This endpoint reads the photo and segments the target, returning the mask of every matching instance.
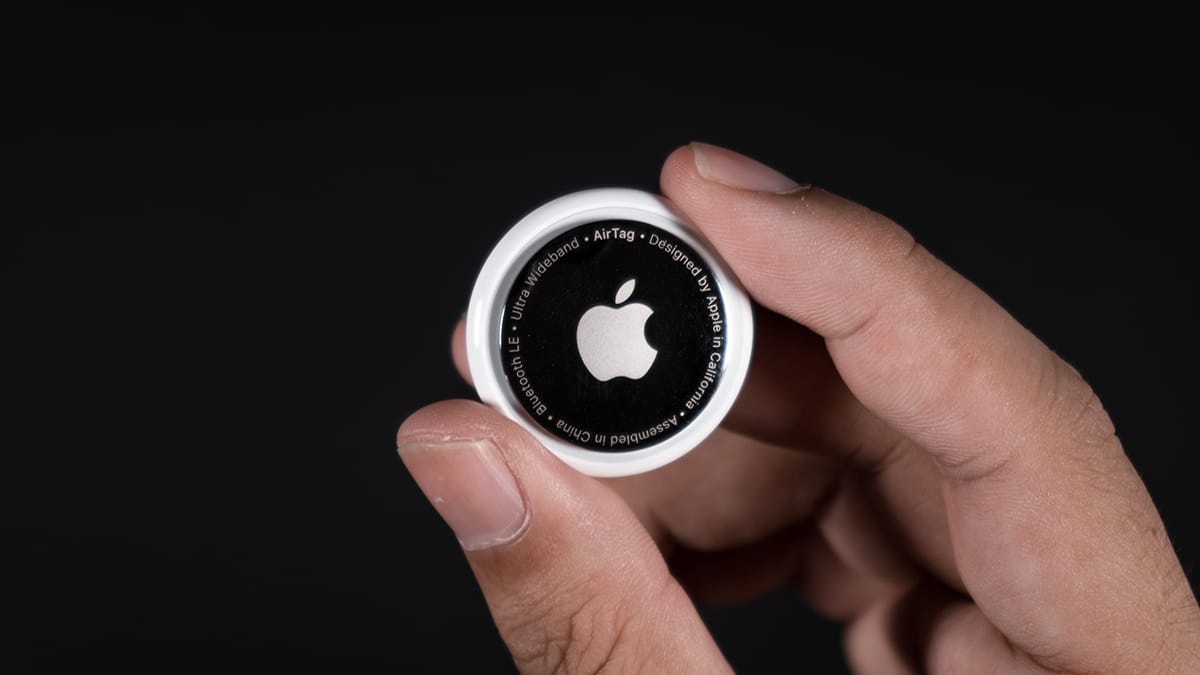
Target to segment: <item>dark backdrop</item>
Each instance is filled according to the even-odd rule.
[[[433,18],[295,6],[280,12],[230,8],[68,9],[31,16],[11,3],[3,7],[2,181],[4,381],[10,397],[0,499],[4,537],[3,613],[20,622],[6,672],[61,670],[69,665],[169,672],[507,672],[511,667],[457,546],[394,456],[393,431],[409,412],[433,400],[472,395],[453,372],[446,341],[490,244],[522,213],[557,193],[606,184],[655,189],[660,161],[677,145],[696,139],[727,145],[891,215],[945,260],[982,286],[1085,374],[1101,395],[1163,515],[1194,584],[1200,555],[1199,498],[1188,466],[1196,408],[1196,266],[1189,233],[1195,226],[1195,79],[1176,19],[1070,17],[1057,21],[1037,12],[944,17],[936,12],[838,17],[801,8],[789,14],[736,15],[720,4],[660,16]],[[793,659],[819,670],[841,670],[840,632],[782,592],[746,607],[704,610],[729,659],[744,672],[773,672]]]

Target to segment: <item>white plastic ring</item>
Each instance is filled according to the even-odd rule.
[[[711,435],[733,405],[749,370],[753,343],[753,314],[751,302],[737,279],[692,226],[662,197],[634,189],[602,188],[570,193],[540,206],[516,223],[498,242],[484,264],[473,289],[467,316],[466,336],[469,367],[479,398],[526,428],[539,442],[573,468],[590,475],[608,478],[651,471],[681,457]],[[547,242],[567,230],[592,222],[617,219],[643,222],[673,234],[694,248],[709,265],[722,295],[727,317],[725,350],[720,380],[705,408],[676,434],[653,444],[622,452],[602,452],[581,448],[548,433],[523,410],[508,384],[499,355],[505,299],[527,259]]]

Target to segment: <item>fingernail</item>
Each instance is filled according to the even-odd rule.
[[[469,551],[489,548],[512,540],[520,533],[526,522],[527,511],[517,483],[495,445],[488,440],[442,442],[410,442],[399,445],[398,450],[401,458],[425,495],[455,534],[463,548]]]
[[[736,188],[761,192],[786,193],[811,187],[810,185],[798,183],[769,167],[745,156],[727,149],[702,143],[691,143],[697,172],[705,179]]]

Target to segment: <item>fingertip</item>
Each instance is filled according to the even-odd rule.
[[[695,203],[705,198],[706,182],[697,170],[695,148],[696,142],[676,148],[666,159],[660,173],[660,189],[663,195],[673,202]]]
[[[492,436],[508,422],[501,414],[480,403],[465,399],[453,399],[433,403],[418,409],[402,422],[397,432],[397,446],[412,442],[471,440]]]
[[[473,381],[470,372],[466,344],[466,332],[465,313],[457,322],[452,332],[451,343],[451,351],[452,359],[456,369],[460,375],[468,384],[473,386]]]
[[[660,174],[660,184],[665,193],[668,186],[673,186],[690,177],[695,171],[694,154],[691,143],[679,147],[672,151],[664,161]]]

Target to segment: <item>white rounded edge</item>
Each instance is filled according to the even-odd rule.
[[[668,464],[693,449],[716,429],[733,405],[748,373],[754,341],[753,312],[750,300],[737,279],[701,236],[665,198],[639,190],[622,188],[598,188],[571,193],[547,202],[522,218],[498,242],[483,265],[473,289],[467,313],[466,335],[469,369],[480,399],[523,426],[543,445],[570,466],[591,476],[614,477],[646,472]],[[674,234],[693,247],[710,266],[721,292],[726,312],[726,341],[720,381],[700,415],[666,440],[631,451],[608,453],[583,449],[548,433],[521,408],[510,388],[496,349],[502,329],[502,313],[507,293],[528,259],[540,246],[560,233],[581,224],[609,219],[622,219],[644,222]]]

